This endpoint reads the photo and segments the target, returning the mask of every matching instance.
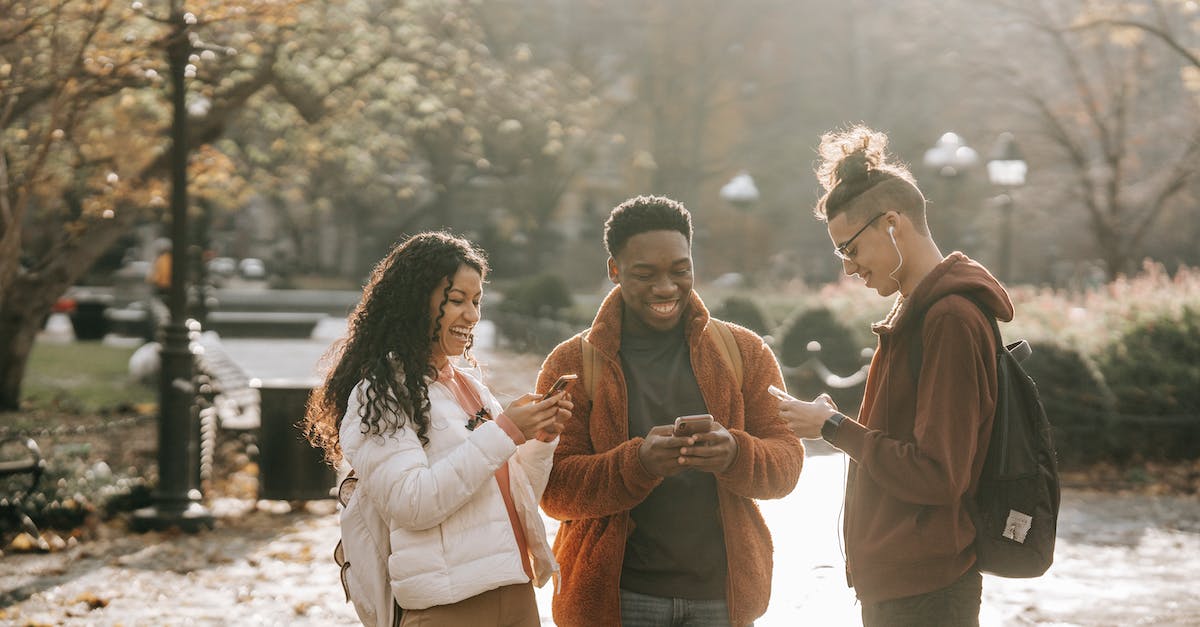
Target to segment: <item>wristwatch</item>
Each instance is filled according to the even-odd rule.
[[[821,428],[821,437],[826,441],[831,443],[842,421],[846,419],[846,416],[840,413],[834,413],[825,420]]]

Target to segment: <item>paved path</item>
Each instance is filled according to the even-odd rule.
[[[62,553],[47,555],[10,555],[0,559],[0,591],[20,601],[0,610],[0,625],[355,625],[353,613],[343,601],[330,553],[338,535],[337,521],[327,502],[309,505],[316,513],[278,513],[284,504],[221,500],[213,504],[220,521],[215,531],[191,537],[154,533],[138,536],[119,533]],[[1193,588],[1200,575],[1200,505],[1195,498],[1120,496],[1068,491],[1065,495],[1057,562],[1045,577],[1034,580],[985,579],[984,625],[1200,625],[1200,600]],[[843,459],[837,454],[811,455],[796,491],[785,499],[760,503],[776,542],[776,567],[771,607],[757,626],[856,625],[857,608],[843,582],[836,536]],[[548,625],[551,588],[537,592]]]
[[[354,625],[355,617],[343,598],[330,555],[339,533],[330,502],[311,503],[309,512],[287,513],[285,504],[222,499],[212,504],[219,521],[215,531],[194,536],[162,534],[129,535],[115,528],[106,537],[60,553],[45,555],[8,555],[0,559],[0,625]],[[1067,490],[1064,495],[1057,560],[1047,575],[1035,580],[984,579],[983,625],[1200,625],[1200,596],[1193,590],[1200,577],[1200,499],[1102,494]],[[785,499],[759,503],[775,538],[776,564],[771,606],[758,627],[857,624],[858,608],[844,583],[838,537],[844,457],[814,443],[797,489]],[[480,354],[498,396],[512,398],[531,384],[540,360],[533,356],[511,356],[483,349]],[[273,358],[269,341],[251,341],[242,347],[271,369],[251,376],[279,376],[279,366],[310,368],[329,342],[314,339],[310,354],[288,350]],[[546,625],[550,623],[550,587],[537,592]]]

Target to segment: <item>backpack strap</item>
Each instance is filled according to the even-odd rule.
[[[597,368],[598,356],[594,346],[588,341],[587,336],[590,329],[580,334],[582,371],[581,374],[582,380],[588,399],[594,398],[595,387],[594,374]]]
[[[923,358],[923,326],[926,313],[934,303],[930,303],[930,305],[921,310],[917,321],[916,332],[912,336],[910,343],[909,361],[910,369],[915,384],[919,381]],[[990,322],[997,345],[997,352],[1006,349],[999,328],[997,319],[980,300],[970,293],[957,293],[972,302],[984,315]]]
[[[714,319],[710,319],[705,331],[713,340],[726,364],[733,370],[739,390],[742,386],[744,377],[742,356],[731,331],[727,323]]]
[[[736,341],[727,323],[714,319],[710,319],[705,331],[713,340],[723,360],[732,370],[740,390],[744,377],[744,366],[742,356],[737,346]],[[595,373],[599,364],[599,358],[594,346],[587,340],[588,330],[580,334],[581,350],[581,378],[589,399],[594,398],[595,386]]]

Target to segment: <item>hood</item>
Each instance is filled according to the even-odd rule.
[[[904,326],[941,298],[953,294],[970,295],[980,302],[1000,323],[1013,320],[1014,308],[1005,289],[986,268],[962,253],[957,251],[950,254],[921,280],[910,296],[899,298],[887,317],[873,326],[875,333],[890,333]]]

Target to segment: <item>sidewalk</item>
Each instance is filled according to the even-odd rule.
[[[306,511],[289,512],[286,503],[219,499],[210,504],[218,521],[216,530],[194,536],[157,533],[131,535],[116,526],[102,527],[101,539],[55,554],[10,554],[0,559],[0,625],[356,625],[354,613],[344,600],[331,552],[340,534],[332,501],[310,502]],[[1200,625],[1200,598],[1192,590],[1200,575],[1200,498],[1105,494],[1067,490],[1064,494],[1056,563],[1045,577],[1032,580],[984,579],[983,625]],[[784,499],[759,503],[776,542],[771,608],[756,626],[858,625],[858,608],[844,582],[838,536],[845,457],[814,442],[796,491]],[[541,358],[481,350],[480,357],[497,394],[510,399],[530,387]],[[329,342],[314,339],[311,354],[284,359],[291,367],[308,368]],[[264,358],[267,365],[280,363],[266,340],[241,347]],[[550,586],[537,592],[545,624],[550,625]],[[557,521],[546,519],[551,533],[557,530]],[[274,372],[249,373],[256,376],[274,376]]]
[[[194,536],[121,534],[57,554],[5,556],[0,590],[21,600],[0,610],[0,623],[17,625],[357,625],[351,606],[345,604],[331,554],[339,533],[330,502],[312,503],[306,513],[276,513],[244,501],[218,501],[212,506],[220,521],[215,531]],[[1200,574],[1200,505],[1193,499],[1106,495],[1068,491],[1065,495],[1056,563],[1045,577],[1033,580],[984,579],[983,625],[1200,625],[1200,599],[1192,589]],[[842,563],[836,541],[842,455],[811,455],[796,491],[787,498],[760,504],[775,538],[776,564],[771,606],[756,626],[857,625],[857,609],[842,577]],[[545,624],[550,625],[550,586],[537,592]],[[284,503],[268,504],[286,511]]]

